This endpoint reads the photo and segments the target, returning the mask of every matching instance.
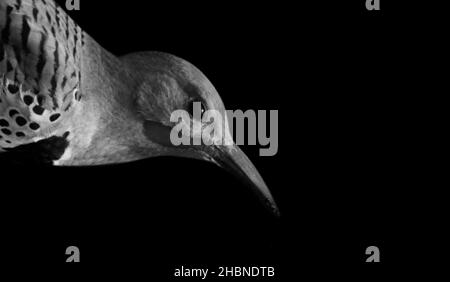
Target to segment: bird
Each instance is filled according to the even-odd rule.
[[[174,126],[170,119],[174,110],[185,109],[190,113],[193,103],[200,103],[206,109],[225,113],[225,107],[217,91],[205,75],[192,64],[174,55],[155,51],[143,51],[116,57],[104,48],[78,26],[65,11],[52,0],[0,0],[0,161],[8,159],[14,162],[20,159],[32,163],[42,162],[54,166],[93,166],[126,163],[154,157],[171,156],[204,160],[230,171],[252,188],[272,214],[279,216],[279,210],[271,193],[263,179],[251,161],[235,143],[224,145],[174,146],[170,140],[170,133]]]

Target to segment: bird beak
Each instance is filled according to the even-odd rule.
[[[229,171],[253,189],[264,204],[277,218],[280,215],[279,210],[274,200],[272,195],[264,181],[254,165],[240,148],[236,145],[232,145],[228,146],[213,146],[215,152],[211,154],[215,162],[221,167]]]
[[[267,208],[277,217],[280,215],[278,208],[268,188],[261,176],[253,164],[245,154],[237,145],[233,144],[234,145],[216,145],[196,147],[193,148],[202,148],[201,151],[208,156],[202,155],[200,156],[195,153],[188,155],[188,153],[193,151],[184,150],[180,151],[173,151],[181,154],[175,154],[176,156],[188,157],[200,159],[206,159],[211,161],[235,175],[247,185],[251,187]],[[155,122],[147,121],[144,124],[144,132],[148,139],[154,142],[168,147],[172,147],[170,139],[170,134],[171,128],[167,127]]]

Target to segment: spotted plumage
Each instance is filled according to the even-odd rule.
[[[191,112],[193,102],[201,103],[204,109],[216,110],[226,117],[223,102],[211,82],[193,65],[172,55],[156,52],[139,52],[120,57],[114,56],[78,27],[65,12],[51,0],[0,0],[0,161],[43,163],[61,166],[85,166],[124,163],[151,157],[164,156],[187,157],[209,161],[232,171],[252,187],[270,210],[277,213],[277,208],[269,190],[254,166],[241,150],[235,144],[203,146],[174,146],[169,136],[175,125],[171,120],[171,113],[181,109]],[[225,118],[224,130],[230,130]]]
[[[82,33],[81,29],[69,18],[65,12],[52,1],[38,0],[0,0],[0,143],[0,150],[11,148],[46,138],[54,134],[59,125],[59,121],[71,115],[71,110],[79,101],[79,94],[81,83],[80,71],[82,43],[79,39]]]

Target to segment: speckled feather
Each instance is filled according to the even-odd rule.
[[[225,114],[225,108],[219,95],[209,80],[194,65],[172,55],[156,52],[139,52],[120,57],[114,56],[83,31],[51,0],[0,0],[0,163],[9,161],[16,163],[21,161],[62,166],[86,166],[123,163],[158,156],[172,156],[202,159],[231,170],[250,184],[270,210],[278,215],[278,210],[268,188],[252,163],[237,146],[175,146],[171,143],[170,134],[173,124],[170,117],[173,112],[180,109],[189,110],[192,101],[201,101],[205,107]]]
[[[72,114],[73,109],[80,100],[82,38],[83,34],[80,28],[69,18],[65,12],[52,1],[48,0],[0,0],[0,150],[15,147],[49,137],[55,133],[56,129],[61,129],[60,122]]]

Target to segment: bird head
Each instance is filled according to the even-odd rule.
[[[215,164],[231,172],[253,189],[265,205],[275,215],[279,214],[276,204],[267,186],[255,167],[242,150],[233,142],[228,120],[223,102],[213,85],[200,70],[188,62],[172,55],[156,52],[144,52],[131,54],[121,58],[122,62],[133,70],[133,76],[136,82],[134,97],[134,101],[142,126],[142,133],[140,138],[144,138],[145,150],[152,156],[171,156],[184,157],[204,160]],[[173,137],[187,141],[180,144],[175,143]]]

